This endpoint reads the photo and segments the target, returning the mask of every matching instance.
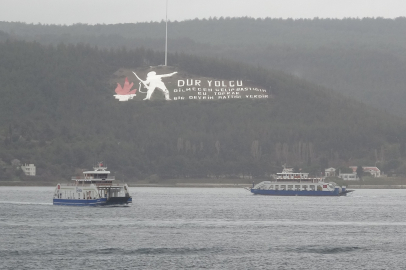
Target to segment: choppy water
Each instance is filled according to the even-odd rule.
[[[255,196],[242,189],[156,188],[131,188],[134,201],[131,207],[72,207],[52,205],[53,187],[0,187],[0,269],[218,269],[406,269],[406,190],[359,190],[347,197],[273,197]]]

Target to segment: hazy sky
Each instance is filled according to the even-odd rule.
[[[257,18],[271,17],[276,18],[340,18],[351,17],[355,18],[374,17],[394,18],[406,15],[406,0],[168,0],[168,19],[178,21],[197,18],[222,17],[236,17],[247,16]],[[165,18],[166,0],[32,0],[0,0],[0,21],[16,21],[32,23],[53,24],[68,24],[81,23],[94,24],[103,23],[108,24],[121,23],[159,21]]]

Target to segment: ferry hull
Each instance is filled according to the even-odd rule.
[[[350,191],[346,191],[339,193],[339,190],[337,189],[333,191],[316,191],[310,190],[308,191],[304,190],[300,191],[292,190],[270,190],[254,189],[249,190],[254,194],[259,195],[280,196],[345,196],[348,192],[352,192]]]
[[[130,203],[132,203],[132,197],[112,197],[108,199],[105,198],[89,200],[73,199],[53,199],[53,205],[77,206],[93,206],[114,205],[122,205]]]
[[[106,201],[106,205],[121,205],[125,204],[132,203],[132,197],[111,197]]]
[[[57,205],[74,206],[95,206],[102,205],[103,203],[101,199],[84,200],[78,199],[53,199],[53,205]]]

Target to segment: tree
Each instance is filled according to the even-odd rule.
[[[362,182],[363,180],[364,171],[362,167],[363,166],[358,166],[356,170],[357,175]]]

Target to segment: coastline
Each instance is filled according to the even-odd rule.
[[[348,184],[347,189],[406,189],[406,185],[349,185]]]
[[[129,187],[173,187],[196,188],[240,188],[251,187],[252,185],[248,184],[244,184],[238,183],[234,184],[230,183],[132,183],[127,183]],[[22,187],[26,186],[29,187],[38,186],[49,187],[53,187],[58,183],[48,182],[36,182],[14,181],[0,181],[0,187],[13,187],[11,186]]]
[[[250,187],[253,185],[247,184],[240,184],[220,183],[182,183],[166,184],[162,183],[160,184],[130,184],[129,187],[174,187],[195,188],[241,188]]]
[[[167,187],[196,188],[250,188],[253,184],[245,183],[226,183],[194,182],[176,182],[168,181],[170,182],[163,183],[133,182],[128,182],[128,187]],[[10,187],[14,186],[23,187],[25,186],[30,187],[37,186],[50,187],[54,187],[58,182],[24,181],[0,181],[0,186]],[[347,185],[347,189],[406,189],[406,185],[397,185],[383,184],[365,185],[354,184],[352,185]]]

